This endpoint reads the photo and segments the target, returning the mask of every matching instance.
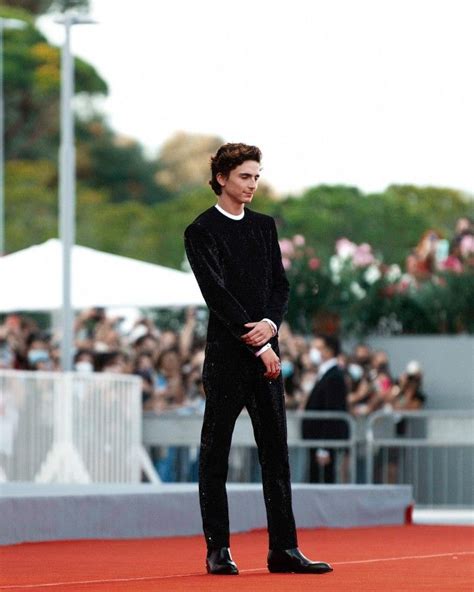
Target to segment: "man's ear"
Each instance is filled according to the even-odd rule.
[[[226,176],[222,173],[218,172],[216,176],[216,179],[221,186],[222,187],[224,187],[227,181],[227,176]]]

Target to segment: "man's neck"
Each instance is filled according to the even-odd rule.
[[[241,214],[237,215],[234,215],[224,210],[217,202],[214,206],[221,214],[230,219],[235,220],[242,220],[245,214],[245,209]]]
[[[333,367],[336,366],[338,362],[336,357],[332,357],[327,359],[322,362],[319,368],[318,373],[318,377],[320,378]]]

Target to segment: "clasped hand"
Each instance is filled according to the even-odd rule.
[[[265,321],[260,321],[258,322],[253,322],[245,323],[245,327],[253,327],[253,329],[247,333],[241,336],[242,340],[248,345],[256,346],[263,345],[269,341],[273,334],[272,330],[269,324]]]
[[[241,336],[241,338],[246,344],[256,346],[263,345],[268,342],[273,335],[273,332],[269,324],[265,321],[258,322],[253,322],[245,323],[245,327],[253,327],[249,332]],[[280,373],[280,360],[273,349],[269,348],[260,355],[260,357],[265,366],[266,370],[264,376],[269,379],[276,379]]]

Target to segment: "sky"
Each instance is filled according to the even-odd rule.
[[[382,191],[389,185],[409,183],[450,187],[474,194],[474,37],[472,33],[474,2],[470,0],[242,0],[235,2],[212,0],[91,0],[91,15],[99,23],[74,27],[72,38],[73,52],[93,64],[109,86],[110,96],[99,105],[116,132],[139,140],[150,154],[156,154],[163,142],[177,131],[218,135],[226,141],[259,145],[263,153],[262,177],[280,193],[297,192],[321,183],[354,185],[367,192]],[[59,44],[63,38],[62,27],[46,16],[38,24],[50,41]]]

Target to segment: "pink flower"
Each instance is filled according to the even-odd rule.
[[[305,238],[304,236],[300,234],[297,234],[293,236],[293,244],[298,247],[306,245],[305,244]]]
[[[414,281],[412,277],[408,274],[403,274],[403,275],[398,283],[397,285],[396,283],[396,288],[398,293],[403,293],[409,290],[409,289],[413,284],[414,286]]]
[[[467,235],[463,237],[461,241],[460,246],[461,253],[463,257],[467,257],[472,254],[474,253],[474,236],[472,235]]]
[[[354,266],[359,267],[364,267],[368,266],[373,263],[374,263],[375,259],[371,251],[371,247],[365,243],[358,246],[357,247],[353,256],[353,262]]]
[[[284,238],[286,239],[281,239],[279,242],[280,248],[282,255],[291,256],[294,252],[294,246],[291,240]]]
[[[308,262],[308,266],[312,271],[319,269],[320,265],[320,259],[316,257],[312,257]]]
[[[291,268],[291,261],[290,259],[286,257],[282,257],[282,263],[285,270],[287,270]]]
[[[348,239],[344,237],[336,241],[336,251],[339,256],[345,259],[349,258],[353,256],[357,248],[356,244],[352,242]]]

